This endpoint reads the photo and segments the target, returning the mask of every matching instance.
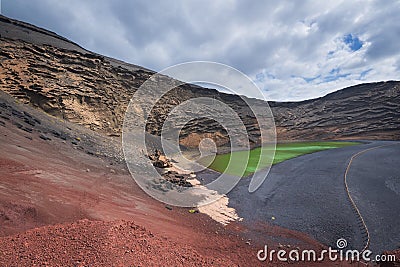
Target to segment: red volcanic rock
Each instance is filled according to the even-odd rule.
[[[0,238],[0,266],[7,266],[30,266],[38,265],[53,266],[190,266],[217,265],[232,266],[236,264],[227,258],[217,258],[205,255],[200,255],[195,249],[183,244],[178,244],[167,239],[156,236],[142,227],[130,221],[118,221],[110,222],[81,220],[70,224],[60,224],[33,229],[20,234]]]

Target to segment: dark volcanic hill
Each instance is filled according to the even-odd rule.
[[[400,82],[396,81],[390,81],[386,82],[369,83],[357,85],[340,90],[320,98],[303,101],[302,102],[270,103],[280,133],[284,138],[293,139],[343,138],[348,139],[360,138],[383,139],[393,139],[398,140],[400,137]]]
[[[68,40],[54,33],[32,25],[0,16],[0,89],[8,93],[20,101],[36,107],[56,117],[80,124],[98,132],[114,136],[120,135],[125,110],[130,98],[141,84],[155,72],[139,66],[129,64],[91,52]],[[367,138],[380,139],[400,139],[400,81],[363,84],[343,89],[320,98],[299,102],[270,102],[280,140],[345,139]],[[241,97],[227,94],[193,85],[185,84],[169,92],[153,110],[147,126],[147,131],[156,135],[160,134],[162,124],[171,109],[183,101],[200,96],[208,96],[222,101],[232,107],[237,112],[247,128],[252,146],[259,143],[258,125],[254,116]],[[213,138],[222,146],[228,142],[225,130],[217,123],[208,119],[199,118],[185,127],[182,133],[182,143],[188,146],[195,145],[202,135]],[[258,106],[263,107],[266,103],[260,100],[251,99]]]

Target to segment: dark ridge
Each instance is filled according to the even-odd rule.
[[[26,29],[32,31],[45,35],[47,35],[60,40],[64,42],[66,42],[78,47],[83,50],[86,50],[76,43],[66,38],[59,35],[52,31],[47,30],[43,28],[24,22],[6,17],[0,14],[0,22],[2,22]],[[6,35],[8,35],[2,32],[1,36],[3,37],[3,33],[5,37]],[[8,30],[4,29],[5,33]],[[3,29],[3,24],[2,27]]]

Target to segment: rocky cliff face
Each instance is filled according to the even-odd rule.
[[[56,117],[83,125],[93,130],[113,136],[120,135],[124,114],[130,99],[138,87],[155,72],[96,54],[86,50],[68,40],[53,33],[37,27],[0,16],[0,89],[12,95],[20,101],[34,106]],[[284,103],[270,102],[277,129],[278,139],[285,140],[363,138],[400,139],[400,83],[395,81],[359,85],[341,90],[321,98],[299,102],[290,102]],[[146,127],[148,132],[156,135],[160,134],[162,123],[174,107],[186,100],[203,96],[211,97],[226,103],[235,110],[244,123],[249,134],[251,145],[258,145],[260,133],[255,116],[240,97],[188,84],[184,84],[168,93],[153,109]],[[196,146],[201,137],[209,137],[215,139],[220,146],[229,142],[224,128],[216,122],[205,118],[199,118],[186,124],[181,135],[183,145]],[[252,99],[252,103],[259,107],[265,106],[264,101]]]
[[[394,81],[363,84],[343,89],[320,98],[299,102],[275,103],[270,103],[274,114],[276,123],[281,137],[288,139],[327,139],[331,138],[352,139],[360,138],[383,139],[400,139],[400,82]]]

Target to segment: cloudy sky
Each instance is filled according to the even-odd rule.
[[[157,0],[147,1],[107,0],[67,0],[63,1],[43,0],[1,0],[1,14],[46,28],[68,38],[90,50],[158,71],[175,64],[195,60],[207,60],[227,64],[247,74],[263,91],[268,100],[302,100],[321,96],[344,87],[360,83],[387,80],[399,80],[400,68],[400,1],[337,0],[333,1],[265,1],[238,1],[232,0],[176,1]]]

